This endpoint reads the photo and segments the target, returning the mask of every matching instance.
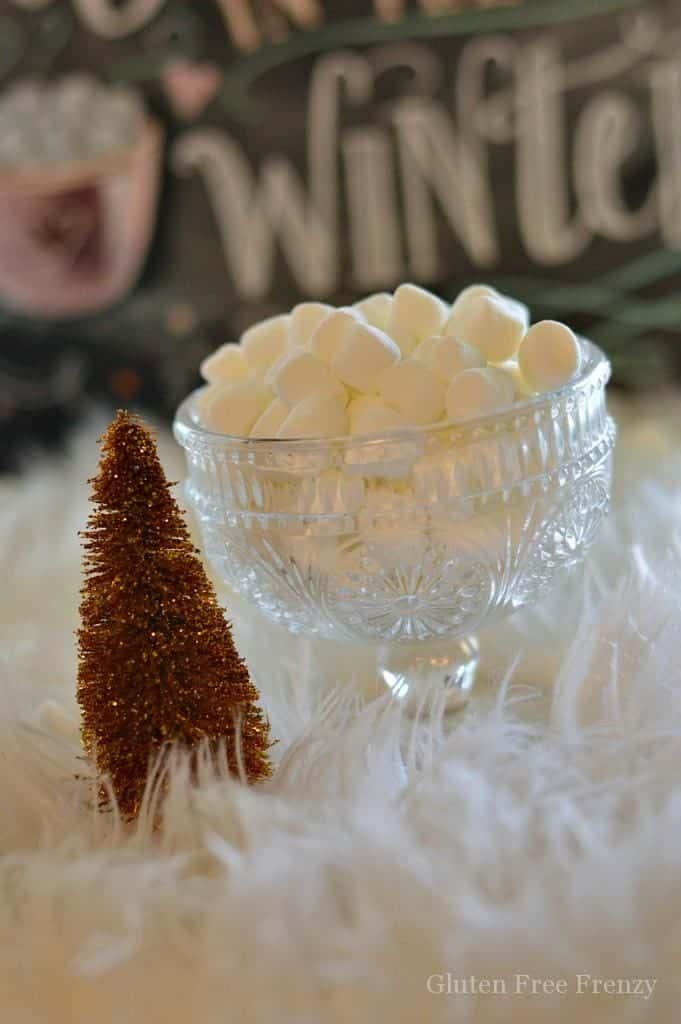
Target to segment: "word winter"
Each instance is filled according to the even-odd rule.
[[[196,128],[179,137],[173,152],[176,172],[201,176],[216,218],[229,273],[239,299],[262,300],[271,292],[280,256],[302,294],[331,295],[341,284],[368,291],[407,277],[419,280],[440,280],[452,266],[452,244],[464,266],[492,268],[502,260],[499,196],[511,192],[520,241],[538,267],[573,264],[598,240],[631,244],[657,233],[667,248],[681,248],[681,64],[668,58],[651,59],[641,71],[641,100],[607,82],[601,91],[592,90],[574,117],[572,91],[577,78],[563,58],[556,35],[549,32],[529,39],[492,35],[470,40],[462,48],[454,69],[424,43],[327,54],[316,60],[310,78],[304,145],[306,164],[303,174],[287,153],[267,153],[255,168],[241,144],[221,128]],[[646,194],[632,205],[625,188],[626,169],[640,139],[650,134],[653,140],[656,172]],[[375,106],[385,75],[411,66],[416,91]],[[514,165],[507,175],[509,189],[496,189],[492,166],[503,148],[509,150]],[[490,89],[488,70],[493,66],[501,83]],[[454,74],[445,92],[427,91]]]

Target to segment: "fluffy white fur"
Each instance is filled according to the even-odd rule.
[[[153,836],[145,819],[132,831],[87,806],[74,698],[76,609],[81,571],[77,532],[87,516],[85,479],[95,469],[100,421],[81,430],[67,459],[36,464],[21,477],[0,482],[2,688],[0,694],[0,1019],[3,1024],[145,1024],[265,1022],[565,1021],[677,1021],[681,924],[681,666],[678,659],[681,630],[681,405],[672,401],[622,411],[616,507],[587,570],[541,606],[485,638],[485,680],[457,728],[447,733],[437,721],[410,727],[375,689],[370,654],[293,640],[232,601],[229,610],[272,719],[278,770],[271,783],[256,791],[206,773],[200,788],[190,789],[181,763],[175,768],[163,835]],[[653,997],[576,993],[578,973],[605,979],[657,979]],[[508,994],[430,994],[426,979],[449,972],[453,979],[503,979]],[[565,996],[515,994],[516,974],[568,981]],[[164,460],[173,478],[181,477],[182,463],[169,437],[161,436]]]

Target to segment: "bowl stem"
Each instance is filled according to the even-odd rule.
[[[458,712],[466,706],[474,683],[479,661],[479,647],[475,636],[455,641],[426,641],[404,644],[390,644],[382,646],[378,653],[378,666],[379,676],[393,694],[394,698],[403,704],[405,712],[411,716],[421,716],[437,709],[445,713]]]

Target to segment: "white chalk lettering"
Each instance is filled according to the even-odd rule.
[[[453,68],[423,43],[377,46],[364,53],[344,51],[319,57],[311,72],[302,168],[285,153],[269,152],[256,167],[235,137],[218,129],[189,131],[175,142],[174,163],[180,173],[199,172],[217,221],[229,273],[240,299],[263,299],[272,291],[281,256],[302,293],[324,296],[347,283],[364,290],[389,285],[407,274],[421,280],[435,280],[451,271],[451,242],[460,250],[462,265],[481,268],[497,265],[501,256],[498,216],[514,182],[518,234],[537,266],[561,266],[577,261],[594,239],[631,244],[658,233],[666,246],[681,249],[681,65],[667,59],[648,62],[649,95],[635,101],[624,89],[594,88],[568,122],[567,108],[572,78],[553,33],[546,32],[525,43],[499,35],[465,43]],[[634,207],[626,189],[626,172],[646,131],[646,117],[652,122],[656,174]],[[380,77],[405,67],[412,72],[413,92],[404,91],[390,104],[374,105]],[[491,153],[501,150],[510,165],[503,198],[494,187],[498,161]]]
[[[609,90],[595,98],[587,105],[577,126],[575,141],[575,186],[585,222],[594,234],[616,241],[625,242],[641,239],[655,230],[657,196],[655,186],[637,211],[626,208],[621,192],[621,172],[627,160],[634,154],[641,139],[641,117],[637,105],[625,94]]]
[[[273,157],[263,162],[257,182],[240,147],[225,134],[209,129],[198,129],[182,136],[174,149],[174,166],[181,174],[196,169],[201,173],[211,199],[228,264],[238,292],[242,297],[253,300],[263,298],[272,286],[275,262],[275,241],[279,241],[288,264],[301,290],[308,294],[322,294],[332,290],[337,272],[332,259],[332,245],[323,219],[311,204],[295,171],[287,161]]]

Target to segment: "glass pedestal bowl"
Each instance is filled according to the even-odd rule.
[[[206,553],[218,576],[270,618],[295,633],[376,646],[379,674],[395,695],[412,710],[435,698],[448,710],[463,706],[473,683],[477,662],[476,630],[536,600],[584,556],[608,508],[615,429],[604,404],[610,364],[596,347],[585,340],[583,366],[577,379],[554,393],[531,398],[500,413],[461,424],[439,424],[368,438],[273,440],[238,438],[211,433],[196,424],[196,391],[179,408],[173,429],[188,459],[187,494],[197,516]]]

